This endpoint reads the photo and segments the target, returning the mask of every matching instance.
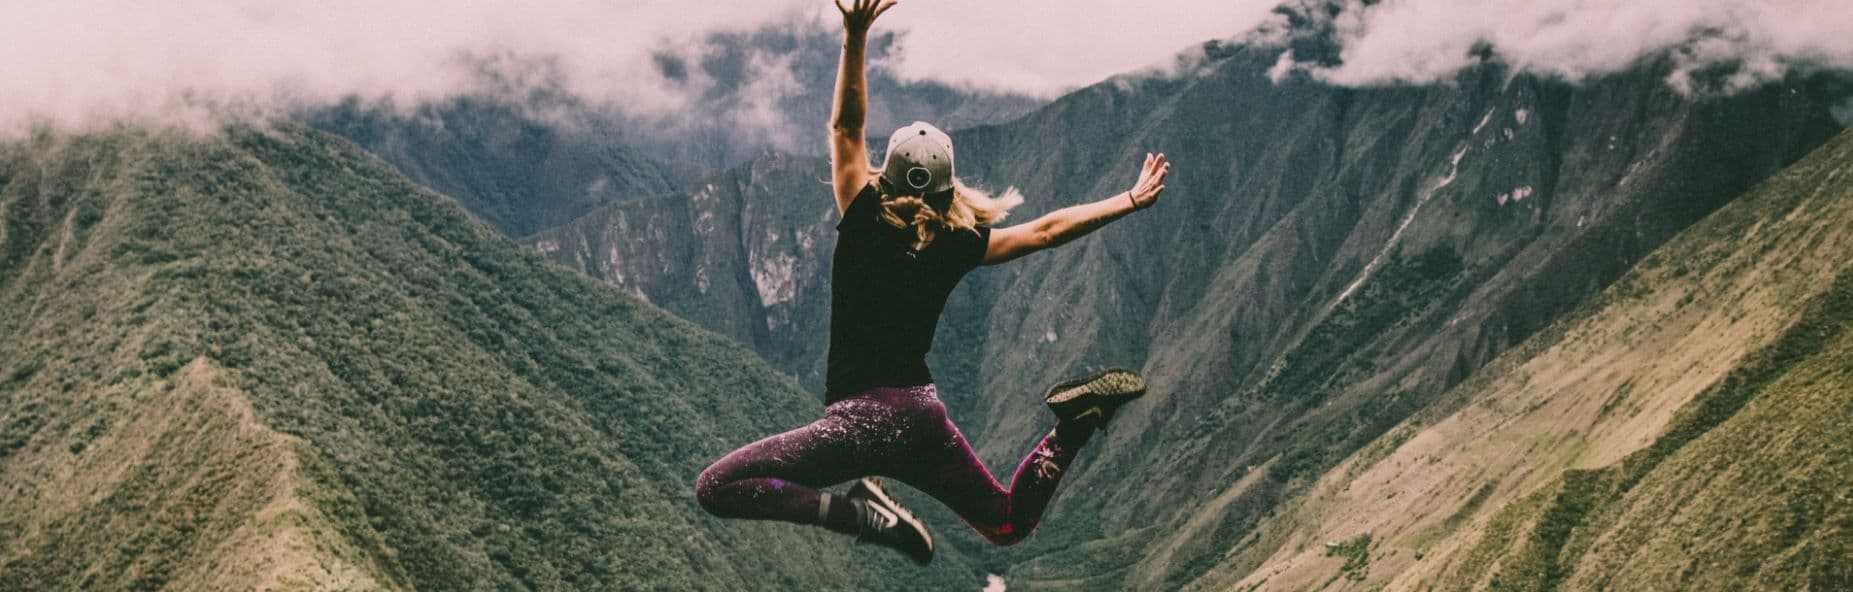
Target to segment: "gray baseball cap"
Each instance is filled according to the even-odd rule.
[[[954,154],[950,137],[929,123],[917,121],[895,131],[890,139],[881,176],[894,191],[904,194],[934,194],[953,189]]]

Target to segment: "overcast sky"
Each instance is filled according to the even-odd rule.
[[[674,1],[354,0],[289,1],[285,0],[0,0],[0,37],[7,46],[0,59],[0,123],[31,117],[65,123],[176,108],[201,98],[263,106],[284,102],[323,102],[351,94],[413,101],[457,93],[475,83],[461,56],[508,55],[557,59],[572,90],[589,98],[658,107],[674,107],[675,99],[652,85],[648,54],[666,44],[684,43],[707,31],[744,29],[784,19],[825,19],[832,27],[841,21],[829,0]],[[1114,2],[1062,0],[908,0],[886,14],[876,27],[904,32],[905,58],[893,66],[903,74],[1048,95],[1162,60],[1185,46],[1251,28],[1266,12],[1267,2]]]
[[[0,129],[18,129],[26,121],[67,125],[157,114],[171,119],[202,103],[267,109],[329,102],[347,96],[412,102],[467,92],[481,82],[468,65],[488,55],[547,59],[557,66],[565,88],[585,99],[639,109],[673,110],[681,99],[659,81],[647,58],[654,49],[698,39],[705,31],[746,29],[790,19],[837,23],[829,0],[664,1],[364,0],[0,0]],[[1361,85],[1438,80],[1467,63],[1467,49],[1484,41],[1521,67],[1574,79],[1627,66],[1643,54],[1680,46],[1694,67],[1731,59],[1745,63],[1745,85],[1771,79],[1796,67],[1853,64],[1853,0],[1386,0],[1367,11],[1352,3],[1338,24],[1346,64],[1337,69],[1300,68],[1333,83]],[[899,74],[1050,96],[1125,71],[1167,63],[1175,52],[1211,39],[1235,37],[1263,23],[1278,0],[1103,1],[1095,0],[907,0],[883,17],[876,27],[904,33],[900,60],[892,65]]]

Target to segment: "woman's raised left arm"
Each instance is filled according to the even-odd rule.
[[[834,95],[829,130],[834,192],[839,212],[846,211],[851,202],[868,182],[872,173],[867,153],[864,126],[868,104],[865,59],[868,30],[876,18],[896,4],[896,0],[850,0],[850,5],[845,5],[842,0],[835,2],[844,17],[844,40]]]

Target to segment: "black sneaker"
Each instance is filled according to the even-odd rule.
[[[1114,367],[1091,376],[1062,382],[1051,387],[1044,401],[1061,421],[1089,420],[1096,418],[1102,428],[1120,406],[1144,395],[1146,391],[1146,383],[1142,376],[1131,370]]]
[[[860,501],[858,511],[864,522],[858,540],[897,549],[918,564],[923,565],[930,563],[934,552],[934,543],[931,535],[923,523],[889,494],[878,479],[867,476],[854,483],[848,491],[848,497]]]

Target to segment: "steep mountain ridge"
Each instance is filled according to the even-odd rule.
[[[697,509],[690,489],[698,470],[740,441],[810,420],[816,403],[742,347],[523,252],[443,196],[423,190],[349,143],[299,126],[280,124],[201,137],[131,130],[75,138],[48,134],[0,147],[0,480],[0,554],[0,589],[300,588],[581,589],[943,588],[976,585],[976,569],[950,549],[931,570],[901,569],[905,561],[812,528],[715,520]]]
[[[1664,85],[1664,61],[1574,86],[1486,65],[1434,87],[1342,89],[1294,78],[1274,85],[1267,76],[1279,50],[1210,44],[1201,63],[1179,76],[1124,76],[1066,96],[1017,121],[955,132],[962,175],[989,186],[1019,185],[1031,198],[1012,221],[1125,189],[1143,152],[1164,150],[1178,166],[1164,203],[1068,247],[974,274],[953,296],[931,361],[959,420],[994,466],[1006,466],[1048,423],[1033,393],[1085,366],[1133,365],[1149,375],[1153,394],[1118,417],[1115,429],[1085,460],[1037,537],[1000,553],[1013,587],[1178,588],[1221,562],[1224,551],[1251,536],[1258,521],[1308,487],[1324,472],[1604,287],[1657,245],[1813,148],[1837,130],[1824,89],[1806,79],[1731,97],[1684,97]],[[822,318],[831,212],[820,161],[783,161],[793,185],[755,184],[743,171],[720,177],[725,199],[701,201],[675,196],[628,205],[624,243],[610,241],[612,215],[598,214],[534,238],[553,258],[581,269],[626,269],[624,277],[602,276],[656,300],[655,286],[690,284],[684,265],[650,266],[655,253],[687,253],[729,270],[742,287],[775,256],[800,261],[792,291],[778,305]],[[807,323],[749,340],[773,364],[815,386],[825,331]],[[709,327],[762,327],[777,315],[742,289],[742,305],[707,309],[665,301],[665,307]],[[649,227],[654,210],[728,222],[721,248],[689,247],[681,226]],[[748,254],[759,237],[784,248]]]
[[[1366,588],[1635,589],[1837,589],[1853,583],[1844,553],[1853,540],[1844,529],[1853,513],[1843,494],[1853,475],[1846,470],[1846,361],[1853,352],[1853,265],[1846,259],[1853,237],[1853,132],[1848,132],[1665,244],[1587,305],[1497,361],[1327,474],[1288,511],[1269,520],[1198,589],[1249,589]],[[1362,568],[1343,569],[1325,541],[1364,540]]]

